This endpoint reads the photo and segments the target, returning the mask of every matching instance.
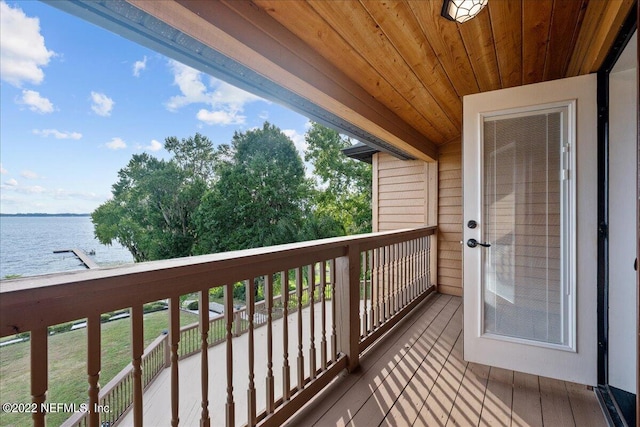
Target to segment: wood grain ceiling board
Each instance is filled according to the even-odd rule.
[[[522,10],[522,17],[523,21],[522,26],[522,59],[523,61],[522,68],[523,73],[522,78],[522,84],[529,84],[543,81],[544,75],[546,55],[548,47],[549,34],[551,22],[553,4],[553,0],[524,0]]]
[[[574,50],[572,54],[567,73],[568,76],[576,76],[580,73],[584,60],[592,46],[593,39],[607,5],[607,1],[589,1]]]
[[[439,126],[425,119],[413,104],[407,101],[397,89],[375,71],[362,55],[358,52],[319,15],[307,2],[301,1],[261,0],[254,0],[255,4],[266,11],[269,15],[282,24],[314,50],[338,68],[361,86],[377,100],[383,103],[430,140],[438,144],[447,140],[448,136],[439,130]]]
[[[440,104],[433,96],[425,86],[408,67],[404,59],[395,48],[360,3],[350,1],[342,2],[320,0],[318,1],[308,1],[312,8],[339,34],[351,45],[352,50],[362,55],[370,65],[376,71],[393,86],[398,88],[398,92],[421,113],[425,120],[438,125],[446,139],[450,139],[458,135],[461,122],[448,113],[450,106]],[[369,72],[369,69],[358,70],[362,73]],[[407,42],[416,42],[412,40]]]
[[[522,85],[522,4],[520,0],[514,1],[490,1],[487,6],[491,21],[491,25],[495,46],[500,76],[501,88],[513,87]]]
[[[634,3],[634,0],[623,0],[621,1],[615,1],[608,3],[597,33],[592,42],[595,49],[590,50],[581,70],[581,74],[597,71],[604,61],[609,51],[610,47],[613,43],[630,10]]]
[[[490,19],[488,11],[483,10],[477,17],[464,23],[463,25],[457,24],[459,30],[463,40],[465,48],[475,75],[479,88],[482,92],[499,89],[501,87],[500,76]]]
[[[587,6],[588,0],[554,0],[553,9],[551,19],[551,27],[549,33],[549,40],[545,62],[545,67],[543,81],[558,79],[566,75],[572,53],[576,44],[581,23],[582,23]]]
[[[460,98],[445,71],[441,62],[434,51],[432,43],[426,40],[420,24],[406,2],[375,2],[365,1],[361,3],[374,20],[382,32],[381,37],[386,37],[391,44],[403,59],[406,65],[429,92],[437,103],[441,106],[456,125],[462,122],[462,107]],[[406,42],[411,39],[411,43]]]
[[[440,15],[442,6],[440,2],[426,1],[412,1],[392,4],[408,5],[417,20],[429,46],[424,48],[426,54],[432,52],[441,64],[455,90],[458,98],[469,94],[477,93],[480,89],[461,35],[456,22],[443,19]],[[364,4],[371,4],[370,1]]]
[[[596,72],[601,65],[630,10],[634,4],[634,0],[589,0],[575,48],[573,52],[566,76],[573,76]]]

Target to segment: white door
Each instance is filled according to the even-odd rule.
[[[463,156],[464,196],[463,242],[464,278],[464,356],[469,361],[590,385],[597,383],[597,143],[596,76],[590,75],[468,96],[464,100]]]

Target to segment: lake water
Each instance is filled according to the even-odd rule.
[[[109,266],[129,263],[133,263],[133,258],[127,249],[117,244],[110,246],[101,245],[94,237],[93,225],[89,216],[77,217],[58,217],[54,216],[40,217],[12,217],[2,216],[0,220],[0,279],[10,275],[31,276],[64,271],[85,269],[84,265],[71,253],[54,254],[53,251],[76,248],[81,249],[86,252],[95,251],[91,258],[101,266]]]

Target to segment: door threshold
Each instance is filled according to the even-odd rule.
[[[635,425],[635,395],[606,385],[601,385],[596,388],[596,394],[602,410],[609,425],[615,427],[630,427]],[[632,405],[628,405],[627,402],[632,402]]]

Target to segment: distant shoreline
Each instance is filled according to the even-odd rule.
[[[86,213],[81,214],[67,213],[52,214],[48,213],[22,213],[12,214],[0,213],[0,217],[87,217],[92,214]]]

